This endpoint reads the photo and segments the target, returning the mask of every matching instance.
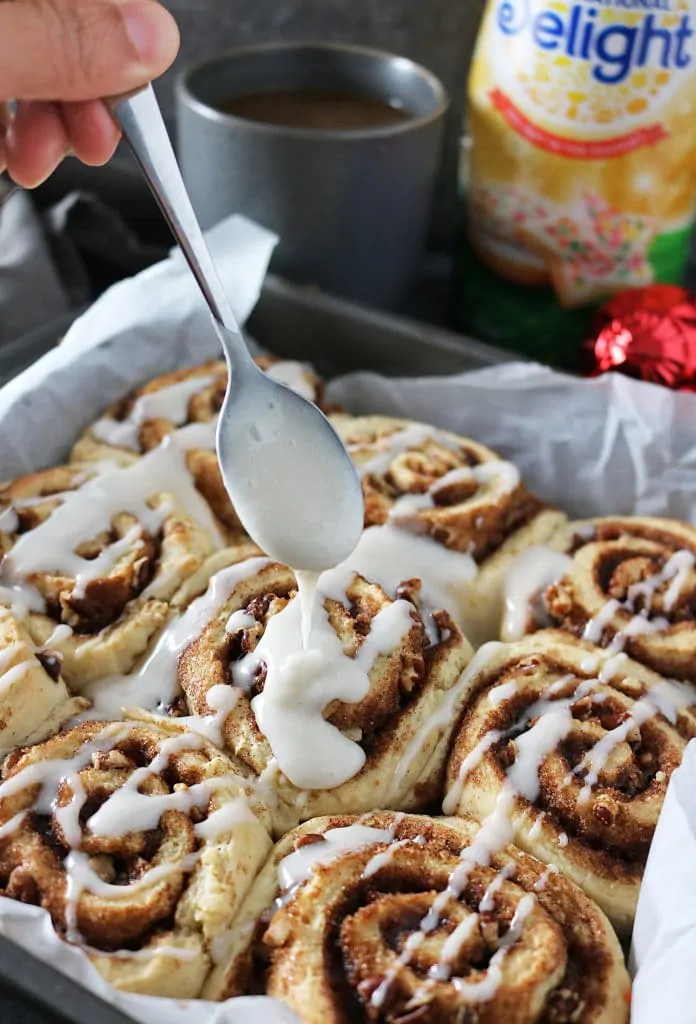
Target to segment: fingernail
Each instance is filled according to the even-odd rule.
[[[179,44],[179,36],[175,21],[167,10],[152,0],[129,0],[119,6],[128,36],[141,62],[146,65],[158,68],[171,62],[176,54]]]

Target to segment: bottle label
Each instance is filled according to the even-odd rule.
[[[475,250],[488,265],[523,284],[552,283],[559,302],[567,308],[587,304],[620,289],[682,277],[696,193],[696,0],[489,0],[470,77],[471,138],[462,175],[469,202],[469,234]]]

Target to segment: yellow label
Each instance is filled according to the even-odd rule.
[[[650,284],[659,272],[659,238],[683,231],[692,221],[696,199],[696,0],[489,0],[473,63],[469,87],[470,135],[461,169],[468,198],[470,240],[483,260],[503,275],[531,284],[552,282],[562,305],[580,306],[622,288]]]

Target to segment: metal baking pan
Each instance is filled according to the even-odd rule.
[[[443,329],[402,317],[369,309],[330,296],[311,288],[298,286],[271,275],[267,279],[259,302],[248,325],[249,332],[261,345],[280,356],[312,362],[318,371],[329,378],[357,370],[371,370],[390,376],[442,375],[483,368],[522,357]],[[0,383],[4,383],[21,372],[52,348],[68,329],[80,310],[0,347]]]
[[[249,333],[262,345],[282,357],[312,362],[319,372],[330,378],[353,370],[371,370],[391,376],[442,375],[472,370],[509,361],[517,356],[432,326],[363,308],[308,288],[301,288],[270,276],[249,325]],[[30,1024],[133,1024],[130,1018],[105,1003],[48,965],[41,963],[0,935],[0,1023]],[[55,346],[78,314],[74,314],[0,348],[0,381],[7,382]]]

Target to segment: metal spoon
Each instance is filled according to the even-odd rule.
[[[262,372],[252,360],[198,225],[152,86],[133,95],[108,101],[108,107],[136,157],[210,309],[229,368],[229,382],[217,429],[217,450],[224,483],[241,522],[252,538],[272,557],[299,570],[319,572],[345,561],[356,547],[363,526],[363,501],[360,480],[345,448],[325,416],[308,401]]]

